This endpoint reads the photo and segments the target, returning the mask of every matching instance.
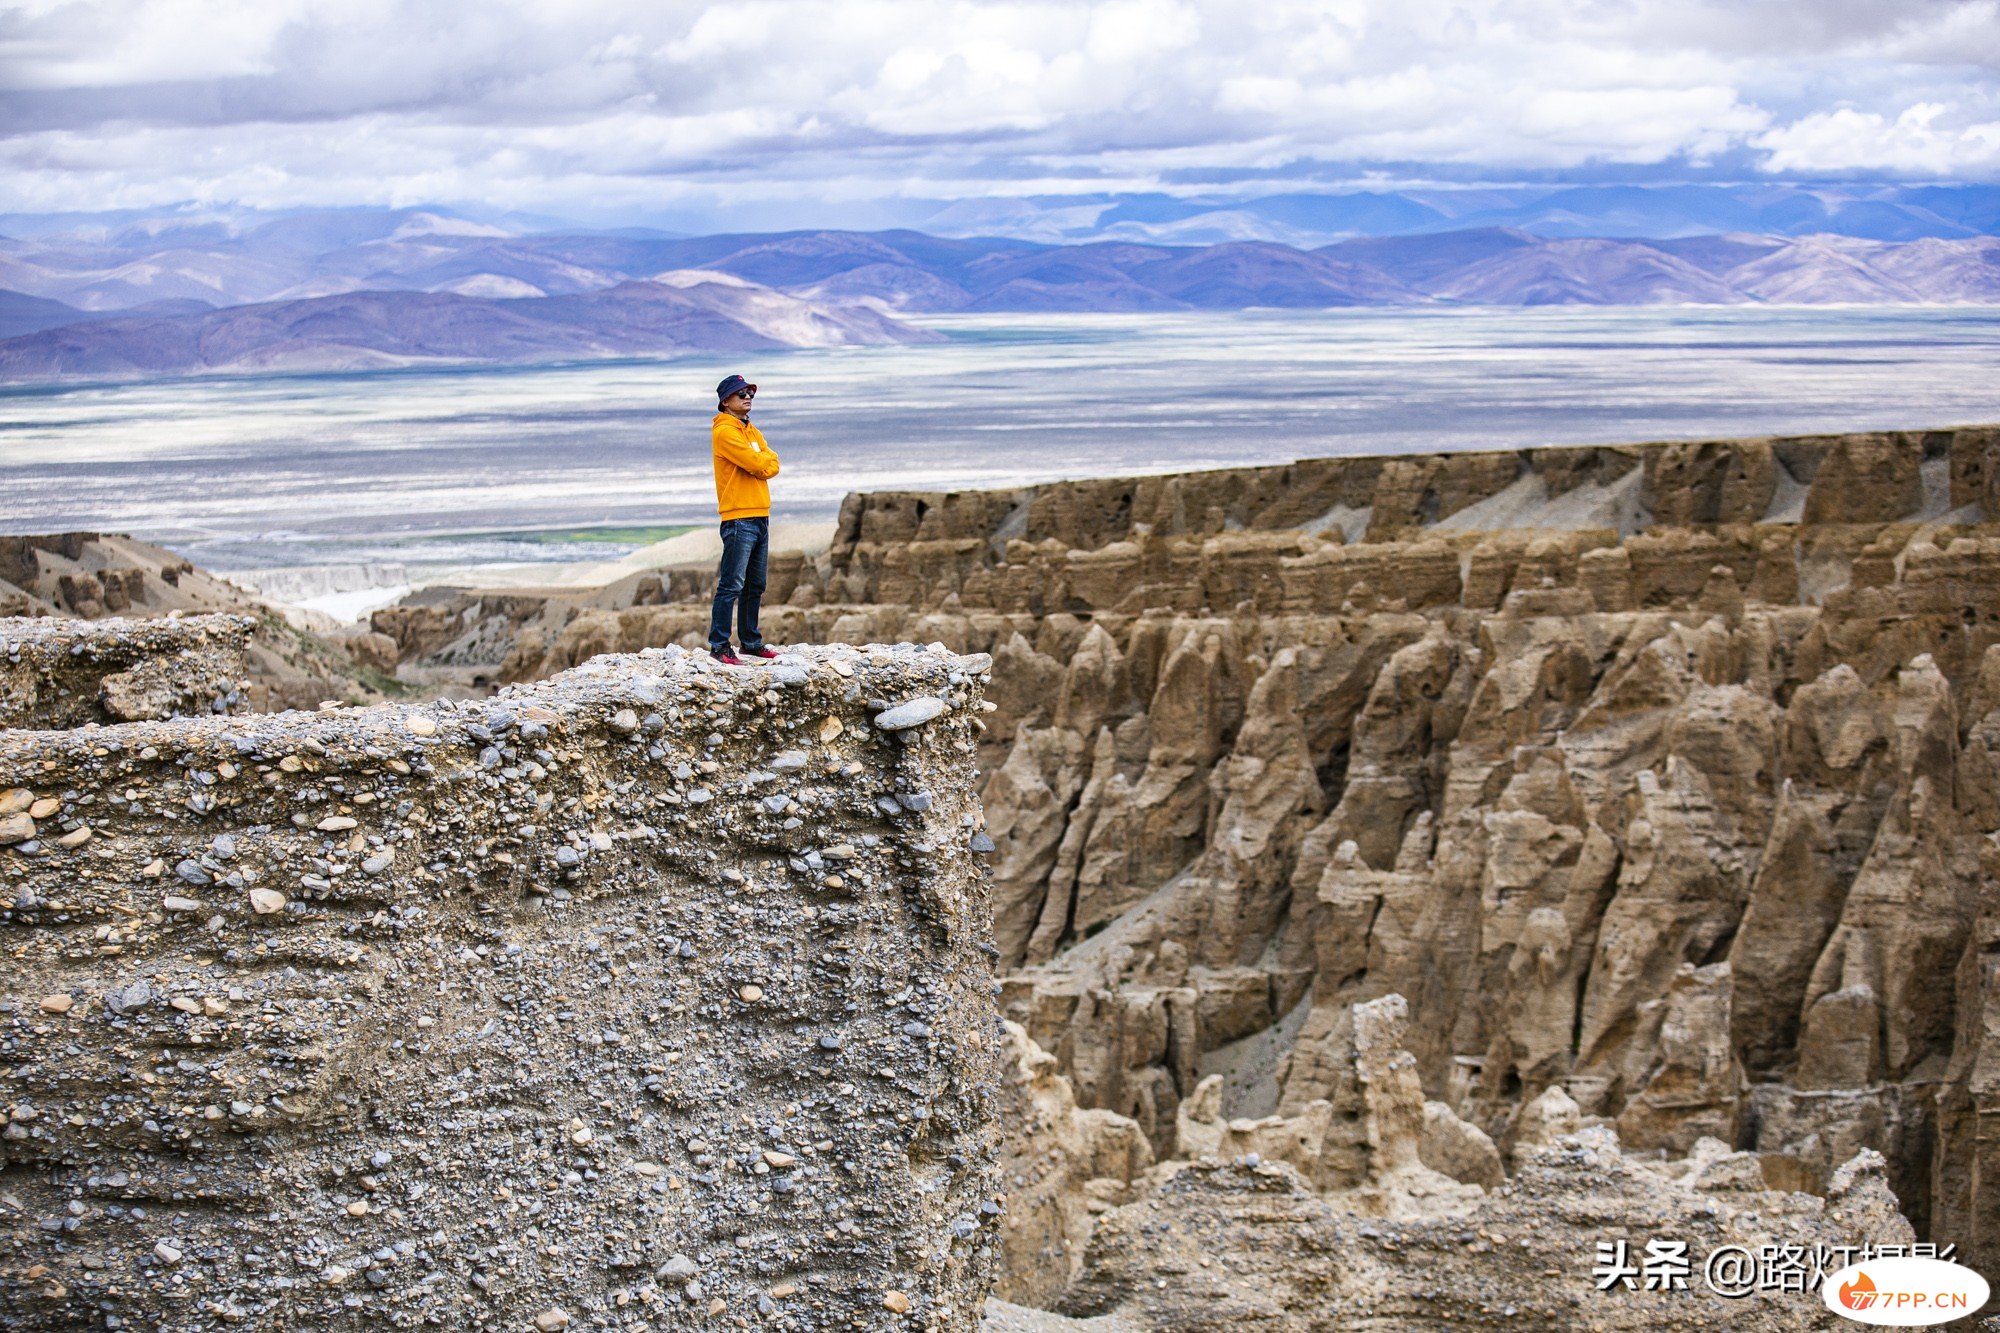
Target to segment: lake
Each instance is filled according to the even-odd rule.
[[[1744,308],[1740,307],[924,317],[950,338],[944,344],[553,366],[274,376],[0,391],[0,532],[128,531],[217,569],[391,561],[425,564],[592,558],[624,553],[661,527],[714,521],[707,429],[715,381],[738,369],[763,385],[755,416],[785,463],[773,494],[784,516],[830,516],[850,489],[966,489],[1076,477],[1280,462],[1306,456],[1940,426],[2000,420],[2000,311],[1984,308]]]

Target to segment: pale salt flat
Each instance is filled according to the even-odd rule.
[[[627,539],[527,541],[523,531],[715,523],[708,431],[714,382],[737,370],[763,385],[755,416],[785,462],[773,491],[780,519],[827,524],[850,489],[958,489],[1293,460],[1300,457],[1940,426],[2000,420],[2000,312],[1983,308],[1744,308],[1377,310],[1148,315],[1001,315],[927,318],[951,340],[938,345],[797,350],[728,358],[178,381],[0,392],[0,532],[120,531],[165,544],[214,569],[403,564],[419,582],[442,570],[549,563],[600,565],[624,560],[641,543]]]

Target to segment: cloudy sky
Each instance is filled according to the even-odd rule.
[[[604,221],[895,219],[903,202],[1157,190],[1210,193],[1385,182],[1868,176],[1920,180],[2000,180],[2000,0],[1104,0],[1100,3],[953,3],[912,0],[573,0],[418,3],[383,0],[0,0],[0,212],[149,208],[186,200],[256,206],[457,203]]]

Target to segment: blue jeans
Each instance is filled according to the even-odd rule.
[[[729,647],[732,608],[737,621],[740,646],[747,651],[763,646],[758,621],[761,600],[766,584],[769,522],[767,516],[723,521],[719,526],[723,547],[711,616],[709,643],[711,651],[721,652]]]

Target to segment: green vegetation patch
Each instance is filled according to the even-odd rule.
[[[698,525],[673,525],[669,526],[596,527],[564,529],[484,532],[473,534],[459,534],[450,538],[435,538],[426,540],[463,540],[468,536],[538,545],[593,544],[630,544],[638,548],[695,531]]]

